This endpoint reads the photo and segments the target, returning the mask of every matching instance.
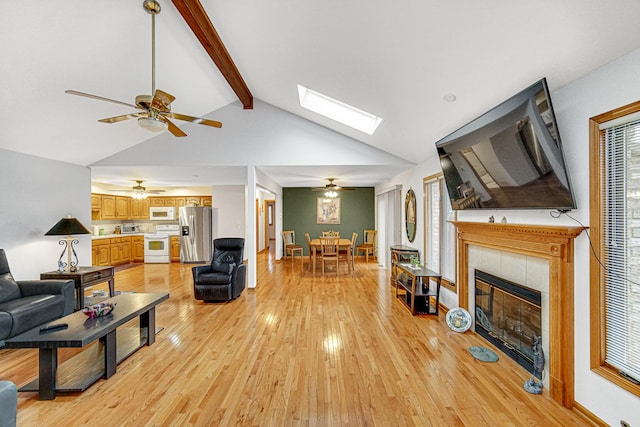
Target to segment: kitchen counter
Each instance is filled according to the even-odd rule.
[[[151,233],[122,233],[120,234],[113,234],[97,235],[99,236],[92,235],[92,240],[96,240],[112,238],[126,237],[143,236],[146,234],[153,234]]]

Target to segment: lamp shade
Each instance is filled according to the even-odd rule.
[[[74,217],[70,215],[67,217],[62,219],[51,228],[45,235],[56,236],[68,235],[85,234],[91,234],[91,232]]]

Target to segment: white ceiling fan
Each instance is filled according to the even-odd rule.
[[[167,130],[177,137],[183,137],[188,135],[172,122],[170,118],[218,128],[222,126],[222,122],[171,112],[170,104],[175,100],[174,96],[163,91],[155,88],[155,15],[159,13],[161,9],[160,4],[155,0],[143,0],[143,9],[151,15],[152,25],[152,95],[138,95],[135,99],[135,105],[104,97],[74,90],[66,90],[65,93],[124,105],[141,111],[97,120],[103,123],[114,123],[133,118],[137,118],[139,125],[148,131],[157,132]]]

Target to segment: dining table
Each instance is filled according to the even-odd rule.
[[[321,250],[321,245],[320,238],[315,238],[310,241],[311,254],[312,266],[312,271],[315,276],[316,269],[316,253],[320,254]],[[349,273],[351,273],[352,262],[351,259],[352,255],[350,249],[352,243],[350,239],[340,238],[338,241],[338,245],[339,249],[347,249],[348,258],[347,262],[349,267]]]

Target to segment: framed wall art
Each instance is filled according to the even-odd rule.
[[[340,224],[340,214],[341,216],[340,207],[340,197],[333,198],[317,197],[317,224]]]

